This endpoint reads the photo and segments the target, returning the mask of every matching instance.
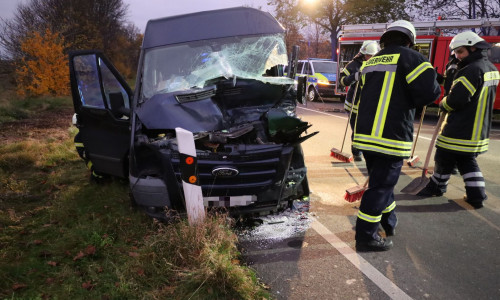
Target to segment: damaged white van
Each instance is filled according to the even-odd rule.
[[[149,21],[145,31],[134,93],[109,61],[99,51],[79,51],[70,53],[69,62],[72,94],[79,133],[75,139],[79,153],[92,171],[93,176],[117,176],[129,179],[133,201],[153,217],[161,217],[166,208],[178,211],[185,210],[180,169],[180,158],[175,128],[179,127],[194,133],[199,180],[202,190],[205,206],[227,207],[232,214],[266,213],[287,207],[293,200],[309,196],[309,191],[301,143],[316,133],[304,134],[311,125],[295,116],[297,94],[293,79],[283,75],[283,67],[288,64],[283,27],[268,13],[248,7],[238,7],[163,18]]]

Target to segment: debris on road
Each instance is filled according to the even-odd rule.
[[[309,200],[295,200],[293,203],[292,208],[289,208],[279,213],[265,216],[245,222],[247,226],[241,228],[236,232],[240,241],[255,241],[260,240],[271,241],[278,241],[287,239],[299,235],[307,230],[312,220],[309,214]]]

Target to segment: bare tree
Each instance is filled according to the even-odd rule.
[[[347,24],[379,22],[385,22],[407,17],[404,7],[404,0],[324,0],[308,1],[300,0],[296,1],[288,0],[269,0],[268,3],[275,6],[276,14],[278,20],[283,21],[281,16],[286,16],[287,20],[291,19],[300,24],[301,27],[311,23],[317,24],[321,28],[322,32],[330,36],[332,52],[332,59],[336,61],[336,52],[338,37],[342,25]]]
[[[31,32],[42,32],[46,29],[59,33],[64,37],[68,48],[77,49],[87,48],[112,49],[112,44],[123,31],[128,6],[121,0],[32,0],[19,5],[12,19],[0,21],[0,43],[6,51],[8,56],[14,59],[21,58],[23,54],[20,48],[21,41]]]
[[[439,18],[444,19],[464,19],[487,18],[500,18],[500,0],[429,0],[408,0],[408,12],[418,20],[435,20]],[[488,35],[499,34],[499,32],[493,32],[492,28],[481,28],[481,35]]]

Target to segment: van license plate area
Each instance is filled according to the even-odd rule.
[[[221,196],[203,197],[204,207],[226,207],[245,206],[249,205],[253,203],[257,200],[257,195],[245,195],[241,196]]]

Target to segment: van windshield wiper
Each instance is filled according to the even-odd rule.
[[[180,93],[175,95],[176,100],[180,103],[184,103],[194,101],[205,99],[215,96],[216,92],[216,90],[214,86],[210,86],[212,87],[202,89],[202,90],[194,92],[190,91],[189,91],[185,93]]]

